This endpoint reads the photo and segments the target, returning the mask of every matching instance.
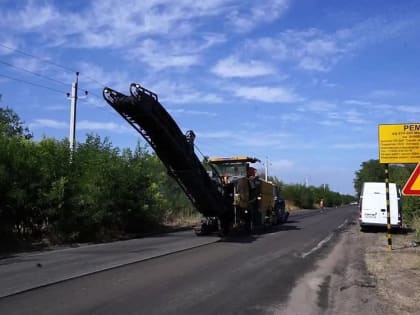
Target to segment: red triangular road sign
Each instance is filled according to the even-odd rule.
[[[404,187],[402,191],[403,195],[410,196],[420,196],[420,164],[419,162]]]

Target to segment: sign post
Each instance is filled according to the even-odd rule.
[[[387,224],[387,229],[388,249],[392,251],[391,221],[390,210],[389,181],[389,164],[400,164],[419,163],[407,183],[404,187],[403,192],[404,195],[420,195],[420,130],[420,123],[408,123],[406,124],[387,124],[379,125],[378,129],[379,139],[379,162],[385,165],[385,171]]]
[[[390,205],[389,182],[389,165],[387,162],[385,165],[385,178],[386,198],[386,202],[387,222],[387,234],[388,250],[392,251],[392,244],[391,225]]]

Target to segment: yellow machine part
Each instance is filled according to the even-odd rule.
[[[260,197],[262,198],[259,201],[259,207],[260,211],[269,210],[270,210],[274,208],[274,199],[273,184],[261,180],[260,185],[261,193]]]
[[[234,157],[216,157],[210,158],[209,157],[208,162],[216,164],[221,163],[219,164],[227,163],[232,162],[230,163],[237,162],[243,162],[241,163],[249,162],[254,163],[258,161],[260,161],[259,160],[253,157],[241,156],[236,156]]]
[[[248,208],[249,194],[249,190],[248,179],[245,177],[238,179],[237,189],[235,197],[234,202],[235,205],[245,209]]]

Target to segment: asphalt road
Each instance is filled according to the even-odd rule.
[[[280,313],[288,298],[297,280],[307,272],[313,269],[316,261],[331,249],[338,234],[357,213],[357,207],[344,207],[333,209],[303,211],[291,216],[289,222],[274,230],[258,234],[251,237],[236,237],[194,248],[87,275],[6,297],[0,298],[0,314],[271,314]]]
[[[85,275],[90,274],[149,259],[216,242],[221,238],[214,236],[197,238],[192,230],[174,233],[170,233],[138,239],[91,245],[83,244],[79,246],[50,251],[17,254],[0,259],[0,298],[39,287]]]

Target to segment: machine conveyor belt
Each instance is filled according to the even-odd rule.
[[[144,139],[148,142],[167,169],[169,174],[175,179],[197,209],[205,216],[214,216],[221,217],[226,216],[223,195],[219,192],[217,184],[211,178],[194,152],[194,135],[190,132],[187,136],[182,133],[179,127],[173,119],[160,103],[156,94],[142,87],[138,84],[133,83],[130,87],[130,96],[125,95],[109,88],[103,89],[103,95],[106,101],[136,130],[141,134]]]

